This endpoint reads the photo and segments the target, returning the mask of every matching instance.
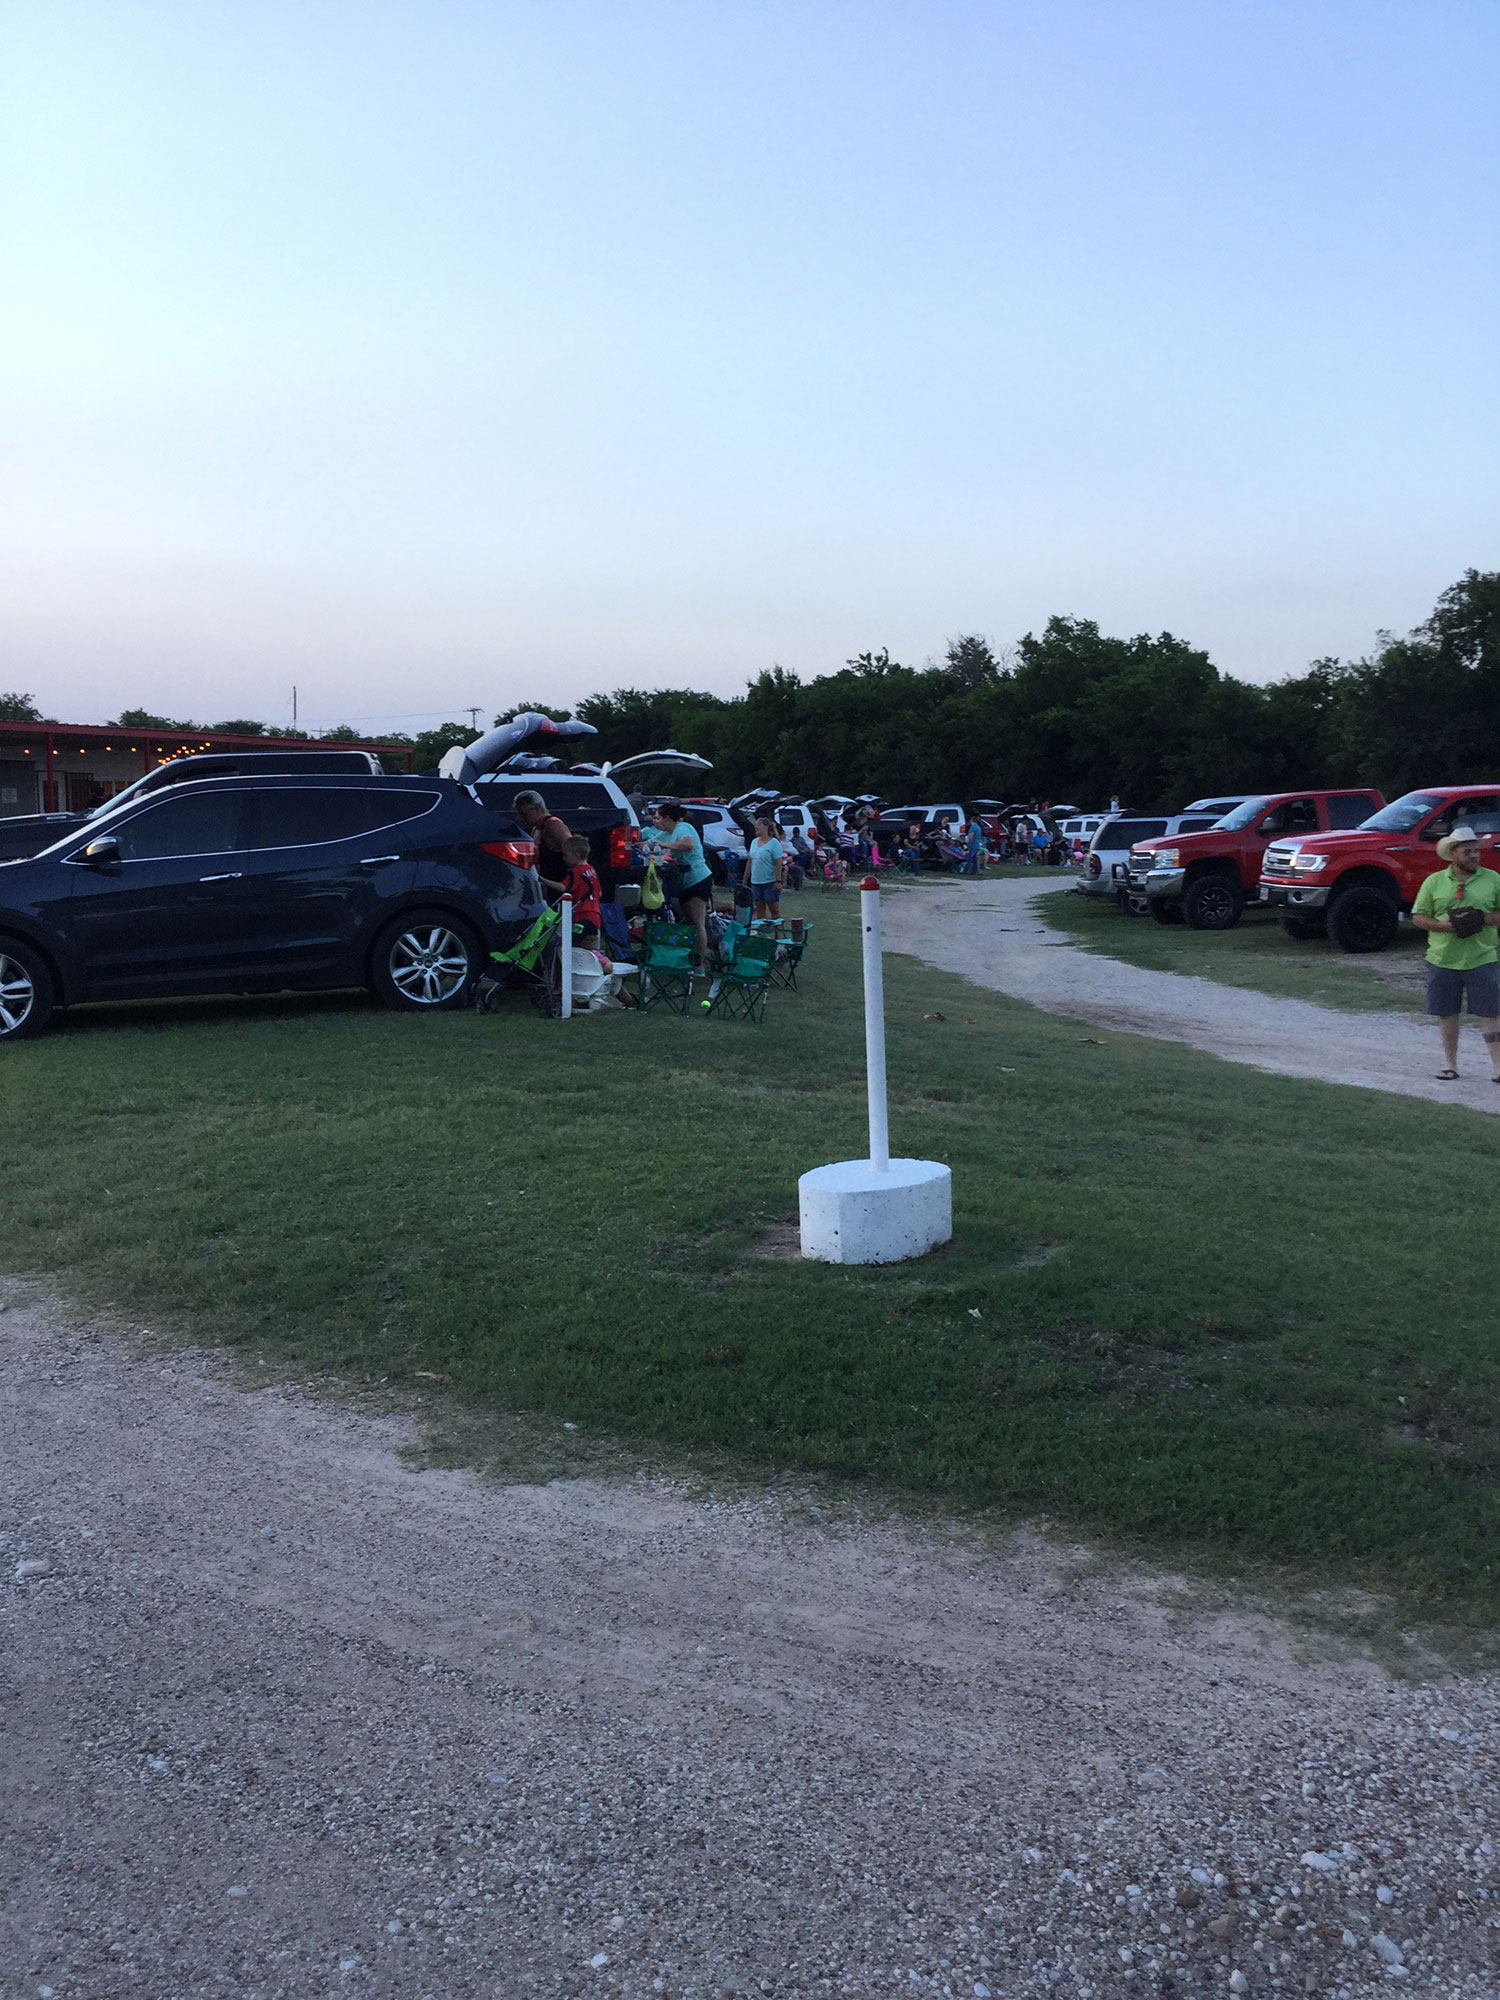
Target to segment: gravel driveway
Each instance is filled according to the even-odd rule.
[[[1040,883],[1012,877],[975,882],[951,880],[912,885],[882,899],[885,946],[1052,1011],[1115,1029],[1183,1043],[1263,1070],[1427,1098],[1500,1113],[1500,1099],[1478,1036],[1465,1029],[1459,1061],[1467,1071],[1456,1084],[1435,1081],[1441,1055],[1435,1024],[1403,1014],[1352,1014],[1189,976],[1151,971],[1092,953],[1045,924],[1046,895],[1058,892],[1056,880]]]
[[[248,1393],[206,1352],[137,1361],[111,1340],[46,1317],[13,1295],[0,1316],[0,1992],[6,2000],[346,1996],[902,1995],[1027,1996],[1371,1995],[1403,1981],[1449,1997],[1500,1992],[1500,1881],[1492,1867],[1500,1698],[1489,1682],[1394,1683],[1369,1664],[1301,1664],[1271,1621],[1205,1612],[1182,1584],[1020,1536],[995,1545],[955,1526],[851,1525],[790,1514],[771,1499],[704,1504],[660,1483],[501,1485],[401,1465],[405,1426],[274,1386]]]

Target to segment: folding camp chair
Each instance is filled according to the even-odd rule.
[[[648,927],[637,979],[639,1011],[644,1012],[659,1002],[675,1013],[686,1017],[691,1004],[694,972],[693,960],[697,945],[697,930],[693,924],[658,923]]]
[[[496,1010],[500,1003],[500,993],[511,974],[530,987],[532,1001],[541,1011],[555,1016],[560,1010],[560,981],[558,975],[558,942],[561,925],[560,911],[550,906],[540,913],[517,943],[505,950],[490,952],[491,965],[499,970],[486,971],[476,983],[475,1008],[478,1014]]]
[[[748,936],[738,942],[733,963],[714,979],[704,1009],[710,1017],[717,1014],[729,1019],[744,1019],[756,1024],[763,1021],[767,994],[778,947],[775,938]]]
[[[798,970],[814,925],[804,922],[800,936],[794,935],[782,944],[771,966],[771,983],[788,990],[798,991]]]
[[[624,911],[618,902],[602,902],[601,907],[601,927],[606,949],[612,960],[619,962],[633,961],[636,955],[631,945],[628,922]]]

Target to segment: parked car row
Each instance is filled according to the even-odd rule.
[[[1248,796],[1232,802],[1222,816],[1205,820],[1202,815],[1225,801],[1203,800],[1173,816],[1119,815],[1104,819],[1091,836],[1077,889],[1088,896],[1113,898],[1123,912],[1209,932],[1231,929],[1252,904],[1276,910],[1286,936],[1299,942],[1324,936],[1347,953],[1376,951],[1389,946],[1424,879],[1442,865],[1435,844],[1461,822],[1476,829],[1489,866],[1500,831],[1500,785],[1425,787],[1388,804],[1378,788],[1350,787]]]

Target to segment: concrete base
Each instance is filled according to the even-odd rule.
[[[888,1172],[878,1172],[869,1160],[844,1161],[815,1169],[799,1177],[801,1250],[803,1257],[838,1264],[883,1264],[913,1258],[952,1238],[950,1168],[932,1161],[891,1159]]]

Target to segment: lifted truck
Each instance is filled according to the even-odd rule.
[[[1496,868],[1495,847],[1500,825],[1500,785],[1427,788],[1405,794],[1354,830],[1300,840],[1278,840],[1266,849],[1261,879],[1263,898],[1279,910],[1283,929],[1294,940],[1325,936],[1345,952],[1373,952],[1387,947],[1396,936],[1403,910],[1409,911],[1423,880],[1444,865],[1435,844],[1456,825],[1468,825],[1480,836],[1482,865]]]
[[[1382,794],[1368,788],[1265,795],[1248,798],[1206,831],[1137,843],[1129,856],[1128,891],[1132,898],[1143,898],[1153,917],[1165,925],[1185,922],[1196,930],[1221,931],[1237,925],[1247,901],[1260,899],[1262,860],[1268,842],[1279,837],[1356,827],[1384,803]]]

